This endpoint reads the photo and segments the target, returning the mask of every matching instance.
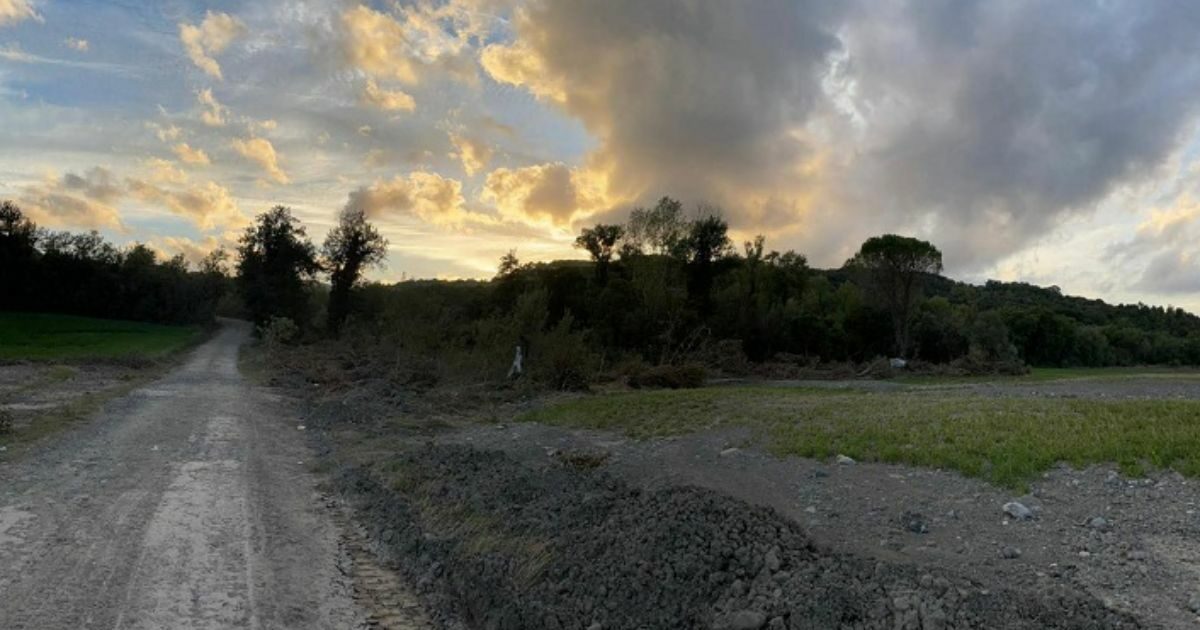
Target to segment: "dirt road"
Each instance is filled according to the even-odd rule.
[[[230,322],[167,377],[107,405],[88,426],[12,463],[0,464],[0,629],[30,628],[355,628],[362,623],[330,510],[324,508],[304,461],[309,456],[292,409],[285,401],[246,382],[237,371],[237,349],[249,337],[248,325]]]

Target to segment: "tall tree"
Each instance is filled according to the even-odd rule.
[[[683,214],[682,204],[677,200],[667,197],[662,197],[653,208],[638,208],[633,210],[623,232],[621,251],[623,257],[646,253],[662,255],[676,254],[681,244],[685,241],[689,225]]]
[[[388,242],[367,219],[363,210],[347,207],[340,213],[338,224],[329,233],[321,247],[326,269],[330,276],[331,286],[328,309],[327,325],[330,332],[336,334],[349,313],[351,290],[358,281],[364,269],[383,264]]]
[[[927,241],[891,234],[871,238],[864,242],[857,254],[847,262],[847,266],[863,272],[889,311],[892,319],[896,351],[900,357],[907,357],[911,344],[911,324],[914,307],[920,292],[919,280],[923,275],[940,273],[942,269],[942,254],[936,247]]]
[[[238,248],[237,285],[252,319],[258,324],[263,324],[273,316],[287,317],[299,324],[307,323],[308,316],[308,294],[304,282],[312,278],[319,269],[315,248],[308,238],[305,229],[286,206],[277,206],[255,218],[254,224],[247,228],[240,239]]]
[[[598,224],[591,228],[584,228],[575,241],[575,246],[587,250],[595,264],[595,273],[597,281],[600,285],[606,284],[608,275],[608,268],[614,253],[616,245],[624,233],[623,227],[619,225]]]
[[[16,205],[8,201],[2,201],[0,205],[0,270],[0,308],[12,308],[24,302],[30,289],[31,275],[36,254],[37,228],[22,212]]]
[[[728,225],[716,209],[707,209],[706,215],[691,222],[681,248],[688,265],[688,294],[702,316],[707,316],[711,310],[711,291],[714,273],[714,263],[731,252],[732,246],[727,234]]]

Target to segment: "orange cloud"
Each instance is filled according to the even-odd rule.
[[[237,38],[246,33],[246,27],[242,22],[227,14],[208,11],[204,19],[198,27],[184,23],[179,24],[180,39],[188,56],[194,64],[207,74],[217,79],[222,79],[222,73],[219,65],[213,56],[222,52]]]
[[[235,139],[232,144],[233,149],[247,159],[257,164],[264,169],[272,180],[281,184],[289,183],[289,177],[280,167],[278,163],[278,157],[274,148],[270,141],[263,138],[252,137],[247,139]]]

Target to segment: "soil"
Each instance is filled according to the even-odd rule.
[[[769,518],[795,529],[795,539],[833,557],[883,564],[886,571],[938,573],[951,583],[970,584],[980,592],[999,593],[1024,603],[1006,608],[1010,616],[993,618],[981,627],[1021,627],[1018,611],[1037,607],[1066,592],[1082,598],[1079,610],[1120,613],[1088,627],[1115,627],[1128,622],[1146,627],[1193,628],[1200,616],[1200,483],[1168,471],[1137,479],[1125,478],[1110,466],[1076,470],[1062,467],[1049,471],[1023,496],[953,472],[864,463],[842,463],[768,455],[747,431],[727,430],[638,442],[613,434],[506,421],[501,423],[446,422],[442,415],[436,429],[412,431],[386,443],[401,454],[418,444],[473,469],[484,468],[490,453],[499,453],[519,467],[491,473],[506,479],[523,478],[516,470],[548,471],[556,467],[581,468],[655,497],[682,489],[768,510]],[[1200,380],[1155,377],[1026,384],[951,385],[986,395],[1147,399],[1200,397]],[[433,608],[447,612],[477,589],[439,590],[423,562],[445,567],[482,560],[442,550],[441,554],[398,555],[391,562],[422,583]],[[419,518],[394,506],[412,505],[413,498],[378,489],[367,493],[365,513],[376,520],[381,509],[393,520],[389,529],[406,526],[424,537]],[[312,423],[350,421],[356,435],[397,433],[342,400],[316,409]],[[443,475],[476,501],[494,482],[486,477]],[[712,594],[705,624],[719,624],[727,595]],[[1016,501],[1029,508],[1034,518],[1022,521],[1006,514],[1003,506]],[[897,383],[848,382],[821,386],[897,388]],[[1030,627],[1072,627],[1085,616]],[[423,470],[441,470],[435,460],[417,460]],[[475,456],[444,455],[443,448],[464,449]],[[561,521],[555,531],[571,532],[579,524]],[[493,408],[483,415],[503,418],[510,413]],[[632,618],[607,627],[639,627]],[[762,610],[766,624],[782,609]],[[648,529],[622,533],[634,537],[653,535]],[[973,627],[950,619],[944,627]],[[351,468],[365,478],[373,478],[366,469]],[[638,588],[657,588],[652,581],[638,584]],[[728,533],[719,529],[705,535],[719,537]],[[778,615],[795,628],[792,615]],[[575,577],[593,586],[585,572]],[[646,622],[642,627],[673,627]],[[593,538],[604,531],[587,530]]]

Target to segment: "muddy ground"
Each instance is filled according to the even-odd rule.
[[[309,423],[329,428],[321,443],[341,465],[343,488],[358,496],[379,550],[419,585],[441,624],[463,623],[465,614],[470,627],[845,627],[1195,627],[1200,621],[1200,484],[1168,471],[1132,480],[1105,466],[1076,472],[1064,467],[1049,472],[1023,496],[951,472],[875,464],[778,458],[765,453],[748,432],[729,430],[640,442],[612,434],[511,422],[521,405],[491,407],[455,418],[452,414],[429,414],[425,403],[405,404],[403,395],[371,396],[367,388],[328,397],[313,407]],[[787,582],[766,590],[754,564],[739,567],[747,576],[734,591],[713,590],[680,608],[694,615],[670,624],[659,618],[591,618],[576,610],[578,589],[593,589],[592,607],[611,590],[612,558],[600,552],[559,586],[560,599],[540,597],[511,614],[553,613],[511,625],[479,616],[478,592],[500,588],[446,578],[457,569],[468,570],[486,582],[496,565],[511,573],[513,560],[490,559],[468,533],[446,528],[445,519],[429,513],[430,495],[394,489],[398,479],[423,478],[436,488],[457,487],[459,494],[434,494],[437,503],[488,505],[480,519],[519,524],[527,509],[558,515],[548,530],[543,522],[497,531],[554,545],[564,541],[609,540],[615,526],[624,538],[662,537],[674,525],[672,512],[646,511],[644,502],[679,501],[677,492],[690,493],[678,511],[686,524],[695,505],[728,500],[728,514],[747,515],[781,537],[779,553],[817,553],[804,562],[831,562],[836,568],[809,576],[831,591],[852,593],[868,614],[850,605],[810,613],[825,622],[807,625],[796,600],[822,596]],[[1200,380],[1159,378],[972,385],[978,393],[1001,396],[1140,398],[1200,398]],[[581,524],[573,492],[589,495],[591,485],[608,481],[641,497],[605,506],[607,517]],[[998,598],[993,616],[921,597],[933,575],[967,594]],[[636,590],[665,588],[650,566],[648,576],[625,575]],[[1005,514],[1004,504],[1015,501],[1030,509],[1033,518],[1019,519]],[[566,470],[585,479],[563,482],[572,492],[544,484]],[[724,526],[691,535],[718,541],[732,534]],[[695,555],[713,574],[725,574],[721,560]],[[447,471],[440,461],[448,458],[481,475]],[[895,383],[846,383],[833,386],[896,388]],[[540,495],[551,504],[526,508],[512,498],[533,502]],[[880,579],[858,574],[864,563],[876,567]],[[730,625],[733,614],[745,611],[745,626]],[[626,510],[632,510],[643,527],[629,527]],[[630,563],[630,549],[612,545]],[[1069,615],[1051,618],[1048,612],[1071,609]],[[717,587],[735,588],[717,576]],[[525,588],[506,600],[518,602]]]

